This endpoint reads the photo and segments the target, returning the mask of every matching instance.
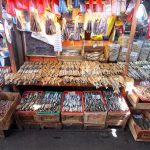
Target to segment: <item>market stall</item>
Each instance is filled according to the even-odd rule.
[[[133,96],[131,96],[136,90],[135,85],[143,85],[148,88],[150,85],[150,50],[149,30],[143,35],[144,31],[148,24],[148,17],[146,11],[137,19],[137,13],[141,8],[145,9],[144,5],[140,6],[141,0],[134,1],[118,0],[91,0],[87,1],[83,0],[69,0],[39,1],[41,0],[33,1],[8,0],[2,3],[7,12],[3,13],[4,22],[8,22],[6,31],[11,33],[7,35],[7,41],[11,48],[13,44],[14,34],[16,37],[15,42],[21,41],[20,45],[16,49],[10,48],[10,53],[12,68],[12,73],[5,74],[5,85],[13,86],[14,91],[19,91],[22,96],[21,100],[16,109],[15,118],[18,126],[33,125],[37,125],[43,128],[47,127],[59,129],[61,128],[102,129],[114,126],[124,128],[129,120],[130,116],[138,101],[132,100]],[[147,106],[147,110],[150,111],[149,104],[149,94],[146,99]],[[142,22],[142,31],[136,27]],[[129,100],[133,106],[132,110],[128,104]],[[7,19],[7,15],[12,16],[11,21]],[[15,30],[15,34],[10,30]],[[148,92],[144,92],[145,97]],[[148,135],[147,141],[150,136]]]

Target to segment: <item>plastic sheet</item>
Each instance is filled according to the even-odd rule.
[[[6,7],[7,13],[13,16],[16,16],[15,8],[16,8],[15,4],[15,0],[7,0],[7,4]]]

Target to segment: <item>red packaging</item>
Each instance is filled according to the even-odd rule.
[[[102,12],[103,11],[103,7],[102,0],[96,0],[96,11],[98,12]]]
[[[93,9],[93,0],[89,0],[89,8],[91,11],[91,12],[95,11]]]
[[[11,16],[16,16],[15,8],[16,8],[15,4],[15,0],[7,0],[6,9],[8,14],[13,15]]]
[[[16,4],[15,2],[16,6],[16,8],[20,10],[24,10],[28,11],[29,9],[29,0],[15,0]]]

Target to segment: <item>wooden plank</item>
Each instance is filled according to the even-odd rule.
[[[141,0],[137,0],[136,4],[135,4],[133,17],[132,22],[130,36],[128,44],[128,50],[126,54],[126,58],[125,71],[125,75],[128,75],[128,68],[130,56],[131,50],[131,45],[134,39],[135,34],[136,30],[137,21],[136,16],[138,8],[141,2]]]

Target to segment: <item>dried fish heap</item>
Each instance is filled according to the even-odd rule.
[[[141,99],[142,100],[150,101],[150,86],[136,86],[134,89],[135,92]]]
[[[17,107],[17,111],[34,111],[38,109],[40,100],[41,100],[42,96],[42,92],[34,91],[36,92],[25,92],[23,95],[19,105]]]
[[[9,110],[13,103],[13,101],[5,100],[0,100],[0,120],[5,116],[8,110]]]
[[[84,110],[87,112],[106,112],[107,110],[105,105],[104,102],[102,95],[100,93],[92,92],[85,92],[84,95],[85,102],[84,103]]]
[[[134,120],[139,127],[143,130],[150,130],[150,122],[149,118],[148,118],[142,114],[134,114],[133,117]]]
[[[106,103],[108,111],[113,111],[111,112],[116,111],[128,111],[129,109],[128,105],[127,105],[123,96],[119,95],[119,96],[115,94],[111,91],[106,91],[108,92],[104,92],[105,96]]]
[[[62,109],[62,112],[82,112],[83,111],[82,104],[82,98],[81,94],[77,94],[76,92],[67,92],[69,93],[65,93],[64,98]]]
[[[63,81],[62,80],[59,76],[60,66],[61,68],[61,63],[59,62],[44,62],[42,68],[42,74],[41,81],[43,85],[49,84],[54,85],[61,85],[59,84]]]
[[[62,96],[62,93],[54,92],[45,92],[45,93],[40,103],[40,108],[38,109],[38,113],[56,113],[60,112],[60,108]]]
[[[5,75],[5,84],[17,84],[17,85],[21,84],[25,85],[28,84],[34,84],[38,83],[41,79],[42,67],[42,63],[40,62],[25,62],[23,66],[21,66],[17,73],[12,73]]]
[[[141,61],[137,62],[130,62],[129,65],[129,69],[128,76],[137,80],[149,80],[150,78],[150,62],[146,61]]]
[[[10,74],[10,68],[8,66],[7,68],[3,67],[1,68],[0,69],[0,83],[3,84],[5,80],[4,81],[5,74],[6,76],[9,72]]]

